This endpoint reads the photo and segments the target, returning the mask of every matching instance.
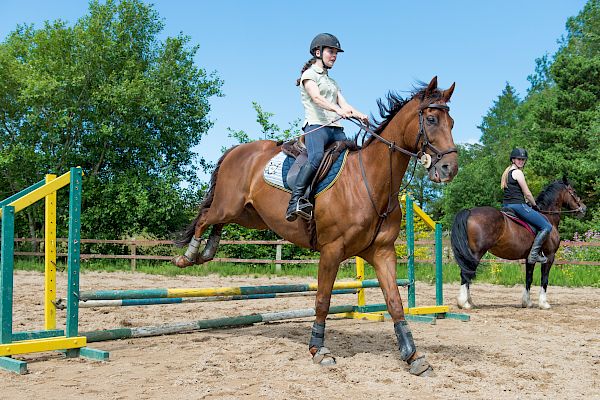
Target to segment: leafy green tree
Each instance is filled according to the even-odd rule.
[[[524,121],[533,146],[538,156],[530,162],[537,174],[545,177],[548,181],[567,174],[583,200],[589,207],[589,213],[585,220],[579,221],[567,217],[560,230],[569,238],[576,231],[581,231],[600,228],[598,204],[600,197],[600,25],[600,0],[589,0],[580,14],[567,20],[567,35],[548,70],[548,80],[553,83],[541,92],[531,94],[527,101]]]
[[[213,74],[208,74],[193,62],[199,46],[191,46],[189,37],[181,35],[160,41],[158,37],[164,25],[154,8],[138,0],[92,0],[89,5],[89,12],[71,27],[62,21],[48,22],[39,30],[31,26],[18,26],[0,45],[0,107],[3,111],[0,117],[0,196],[4,197],[41,179],[45,172],[62,173],[72,166],[82,166],[84,174],[82,234],[100,238],[116,238],[143,229],[160,236],[179,228],[182,220],[187,219],[188,197],[202,189],[196,174],[197,157],[192,150],[211,126],[208,116],[210,97],[220,95],[221,81]],[[41,225],[40,214],[32,210],[26,223],[32,236]],[[181,189],[185,181],[188,189]]]
[[[508,165],[508,157],[513,146],[527,147],[516,139],[515,132],[519,131],[519,113],[520,101],[513,87],[507,83],[502,93],[485,115],[479,128],[482,132],[481,144],[459,146],[459,172],[452,182],[446,185],[443,190],[443,201],[442,210],[444,215],[442,219],[444,225],[450,227],[455,214],[463,208],[471,208],[479,206],[499,206],[502,198],[502,192],[500,188],[500,179],[503,171]]]
[[[295,120],[289,124],[288,128],[282,130],[276,123],[272,122],[272,118],[275,114],[270,112],[264,111],[262,107],[256,102],[252,102],[252,108],[256,111],[257,115],[256,121],[259,125],[261,130],[261,136],[257,139],[252,139],[249,134],[242,130],[235,130],[230,127],[226,128],[229,132],[228,136],[235,139],[239,144],[248,143],[257,140],[264,140],[285,141],[300,134],[300,119]],[[224,152],[227,148],[222,148],[221,151]]]
[[[417,161],[413,159],[409,164],[407,171],[403,179],[402,187],[406,187],[405,193],[406,192],[410,193],[412,197],[421,208],[428,213],[431,213],[436,207],[436,202],[440,197],[442,188],[442,184],[437,184],[431,181],[428,176],[428,171],[419,164],[414,169],[414,163]],[[431,215],[435,218],[439,218],[439,215]]]
[[[461,148],[460,159],[460,171],[455,180],[444,188],[443,201],[444,223],[449,224],[460,209],[484,205],[499,206],[501,197],[499,181],[502,172],[507,165],[510,149],[517,146],[527,148],[530,157],[526,172],[528,184],[534,195],[550,182],[567,174],[589,209],[587,218],[578,221],[566,215],[560,227],[563,237],[572,237],[575,232],[596,231],[600,229],[600,111],[600,0],[589,0],[580,14],[567,20],[567,36],[562,39],[561,47],[553,57],[546,55],[536,60],[535,72],[528,77],[531,85],[526,98],[522,102],[508,84],[483,119],[480,129],[482,133],[480,145]]]

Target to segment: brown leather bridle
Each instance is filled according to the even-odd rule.
[[[432,103],[419,109],[419,127],[416,142],[414,148],[418,147],[419,142],[421,142],[421,149],[416,153],[407,150],[384,138],[362,123],[353,119],[350,120],[357,125],[363,130],[371,135],[379,141],[387,145],[390,153],[390,164],[389,168],[390,174],[390,187],[386,211],[380,213],[375,203],[366,175],[362,158],[362,148],[358,150],[359,163],[362,177],[364,183],[372,205],[374,209],[381,221],[394,211],[399,202],[393,202],[393,198],[398,196],[398,194],[408,186],[414,175],[414,168],[416,168],[416,162],[411,175],[411,178],[404,187],[402,187],[394,194],[392,184],[393,180],[392,153],[396,151],[415,158],[424,165],[423,156],[426,154],[430,157],[424,150],[429,149],[436,155],[435,159],[426,166],[427,170],[434,166],[443,156],[458,151],[455,147],[450,148],[442,152],[433,145],[432,145],[426,130],[424,122],[423,110],[430,108],[443,110],[449,113],[450,107],[444,104]]]
[[[457,151],[455,147],[450,148],[444,151],[441,151],[431,144],[429,137],[425,128],[423,110],[430,108],[443,110],[449,113],[450,107],[444,104],[433,103],[419,109],[419,129],[414,147],[417,148],[421,141],[421,147],[417,153],[407,150],[384,138],[375,132],[368,126],[363,124],[355,119],[351,119],[352,122],[359,126],[359,128],[372,136],[381,142],[387,145],[391,152],[396,151],[400,152],[411,157],[416,158],[420,161],[422,156],[427,153],[425,151],[428,147],[435,155],[435,160],[426,168],[429,169],[444,156]]]

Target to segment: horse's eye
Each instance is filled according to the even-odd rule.
[[[433,116],[427,116],[427,120],[428,124],[435,124],[436,122],[436,118]]]

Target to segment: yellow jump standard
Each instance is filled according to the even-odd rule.
[[[71,168],[70,172],[58,177],[49,175],[43,180],[1,202],[2,231],[0,268],[0,367],[21,374],[27,373],[27,363],[11,357],[15,355],[57,350],[64,351],[69,358],[81,356],[101,360],[109,359],[107,352],[86,348],[87,338],[78,334],[79,279],[82,172],[81,168]],[[45,198],[46,209],[45,213],[46,237],[45,330],[30,333],[24,332],[13,333],[13,280],[14,258],[14,223],[15,213],[37,202]],[[64,333],[56,329],[56,316],[53,302],[56,298],[56,191],[66,185],[70,186],[69,211],[67,313],[66,329]]]

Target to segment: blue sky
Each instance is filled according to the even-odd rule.
[[[191,37],[191,43],[200,45],[196,60],[198,65],[210,72],[215,71],[224,82],[224,97],[212,99],[210,117],[216,123],[197,149],[198,153],[210,161],[218,159],[222,145],[228,147],[235,142],[227,136],[227,127],[246,131],[253,138],[259,138],[259,128],[251,102],[256,101],[267,111],[275,114],[272,120],[283,129],[303,114],[295,81],[302,66],[309,59],[308,48],[314,34],[329,31],[338,37],[345,51],[339,57],[330,75],[338,81],[347,100],[364,113],[377,115],[376,100],[391,90],[406,94],[417,80],[428,81],[437,74],[440,87],[447,88],[455,81],[457,85],[450,106],[455,123],[453,134],[457,143],[477,142],[481,134],[477,127],[508,81],[523,98],[529,85],[526,77],[534,71],[535,59],[547,53],[551,55],[558,49],[557,40],[566,33],[565,24],[568,17],[577,15],[586,2],[582,0],[476,1],[374,1],[370,3],[354,1],[265,1],[189,1],[151,1],[165,22],[164,36],[174,36],[181,32]],[[87,12],[87,0],[1,0],[0,5],[0,41],[19,23],[32,23],[39,27],[47,20],[61,19],[73,24]],[[355,130],[353,125],[347,125],[346,133],[349,137]]]

